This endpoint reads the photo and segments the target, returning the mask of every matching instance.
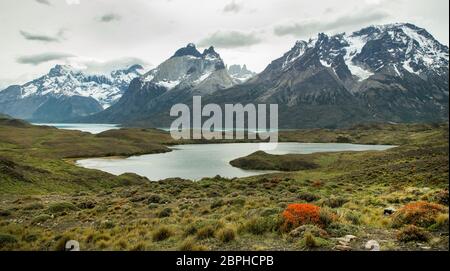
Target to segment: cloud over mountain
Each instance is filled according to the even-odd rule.
[[[56,52],[48,52],[46,53],[36,54],[32,55],[22,56],[16,58],[16,61],[21,64],[40,65],[40,64],[52,61],[59,60],[64,60],[74,56],[71,54]]]
[[[218,31],[205,38],[199,42],[199,46],[206,47],[210,45],[220,48],[231,48],[246,47],[260,43],[262,40],[256,32],[252,32],[230,31]]]
[[[368,24],[380,21],[388,17],[389,15],[388,13],[382,10],[374,9],[376,10],[369,10],[365,9],[358,12],[356,12],[351,15],[339,16],[333,19],[327,20],[323,20],[311,19],[277,25],[274,29],[274,34],[278,36],[282,36],[291,35],[297,37],[301,37],[308,36],[314,33],[320,32],[324,32],[342,29],[343,28],[356,26],[362,24]]]

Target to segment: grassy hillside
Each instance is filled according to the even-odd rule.
[[[60,130],[51,127],[39,126],[33,126],[23,121],[10,119],[0,119],[0,194],[15,193],[19,194],[61,192],[72,192],[76,190],[96,190],[115,186],[135,180],[139,182],[146,178],[139,177],[131,178],[116,177],[99,171],[83,169],[68,163],[66,159],[73,158],[107,156],[124,156],[147,153],[158,153],[170,151],[167,147],[158,143],[170,139],[170,135],[156,130],[126,130],[126,132],[142,138],[122,138],[114,134],[107,133],[96,135],[76,131]]]
[[[240,158],[230,161],[230,164],[235,167],[250,170],[266,170],[289,171],[294,171],[314,169],[318,168],[317,164],[311,161],[311,155],[294,154],[280,155],[274,155],[266,153],[262,151],[258,151],[248,156]]]
[[[363,250],[367,240],[376,240],[383,250],[448,250],[448,125],[377,125],[345,130],[307,130],[283,132],[280,136],[283,141],[316,142],[341,142],[395,144],[401,146],[384,152],[338,153],[326,153],[307,156],[307,161],[315,164],[315,168],[238,179],[210,178],[195,182],[189,180],[171,179],[158,182],[149,182],[144,178],[130,174],[117,177],[106,173],[76,167],[66,158],[117,155],[167,151],[166,145],[176,144],[167,133],[155,130],[128,129],[106,132],[98,135],[31,126],[25,123],[2,121],[0,127],[0,250],[60,250],[68,239],[78,240],[83,250],[306,250]],[[290,221],[288,215],[293,209],[310,222]],[[278,166],[284,165],[285,156],[270,156],[270,162]],[[354,235],[356,239],[348,242],[345,235]],[[392,210],[393,214],[385,214],[385,209]]]

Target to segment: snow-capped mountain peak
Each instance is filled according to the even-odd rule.
[[[212,46],[206,49],[201,53],[199,52],[194,44],[190,43],[185,47],[178,49],[172,57],[162,63],[156,68],[150,71],[141,78],[142,81],[147,84],[153,84],[166,89],[167,90],[171,90],[178,87],[182,88],[193,87],[200,85],[215,73],[225,69],[225,65],[219,54],[215,50]],[[226,81],[232,81],[231,79]]]
[[[20,87],[21,91],[21,98],[33,96],[45,96],[49,95],[53,97],[74,96],[90,97],[96,100],[104,108],[108,107],[119,99],[128,86],[130,82],[141,74],[142,66],[136,65],[126,69],[114,71],[108,76],[100,75],[88,75],[67,65],[55,65],[46,75],[27,83]]]
[[[283,68],[284,69],[289,68],[292,63],[302,56],[303,56],[307,49],[314,48],[317,39],[311,39],[308,41],[300,41],[302,40],[297,41],[294,47],[287,53],[283,57],[285,60],[282,66]]]
[[[347,69],[358,83],[366,80],[376,73],[385,70],[394,70],[398,76],[403,76],[405,72],[421,76],[427,76],[430,72],[440,75],[444,74],[448,69],[449,57],[449,51],[448,47],[440,43],[426,30],[411,24],[396,23],[387,25],[371,26],[349,34],[344,33],[331,36],[321,33],[317,38],[306,41],[298,41],[292,49],[283,56],[282,70],[290,69],[295,62],[303,56],[307,50],[314,49],[319,57],[320,64],[327,68],[331,68],[336,73],[336,67],[345,65]]]
[[[73,68],[71,66],[67,65],[57,65],[50,69],[48,75],[52,77],[63,76],[68,74],[72,72]]]

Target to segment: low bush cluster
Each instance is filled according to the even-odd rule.
[[[161,227],[153,233],[152,238],[152,239],[154,242],[158,242],[163,241],[171,237],[173,234],[172,230],[166,227]]]
[[[405,227],[397,234],[397,239],[402,242],[409,242],[414,241],[427,242],[430,238],[430,233],[425,230],[422,228],[413,225],[409,225]]]
[[[308,224],[319,225],[321,224],[320,219],[320,207],[310,204],[290,204],[282,214],[284,219],[284,223],[282,227],[285,232],[287,232],[300,226]]]
[[[396,212],[393,218],[393,226],[398,228],[404,225],[413,225],[421,227],[429,227],[436,223],[436,220],[439,215],[447,212],[445,207],[438,204],[421,201],[412,203],[406,205]]]

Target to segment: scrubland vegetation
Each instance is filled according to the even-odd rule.
[[[34,127],[21,121],[2,119],[0,123],[0,250],[62,250],[67,240],[78,240],[82,250],[358,250],[366,250],[367,241],[376,241],[382,250],[448,250],[449,217],[448,212],[448,125],[368,125],[346,130],[307,130],[283,132],[280,136],[282,141],[312,142],[339,142],[391,144],[400,146],[386,151],[328,153],[299,156],[275,156],[259,153],[266,165],[283,172],[238,179],[227,179],[219,176],[195,182],[189,180],[173,179],[154,182],[133,174],[115,176],[99,171],[80,168],[73,164],[73,158],[99,156],[122,156],[169,151],[167,145],[175,144],[167,133],[150,129],[129,129],[110,131],[97,135],[71,131],[64,131],[46,127]],[[259,160],[247,159],[245,168],[254,168],[261,164]],[[298,167],[297,163],[312,165],[307,167]]]

